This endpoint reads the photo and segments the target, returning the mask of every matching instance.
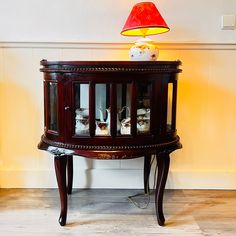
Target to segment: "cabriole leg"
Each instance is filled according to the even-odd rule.
[[[67,193],[70,194],[72,193],[73,181],[73,156],[71,155],[72,156],[67,156]]]
[[[149,180],[151,165],[151,155],[149,154],[150,155],[146,155],[144,158],[144,192],[145,194],[149,193]]]
[[[158,224],[161,226],[163,226],[165,222],[165,220],[163,212],[163,196],[166,182],[168,174],[169,168],[169,161],[170,163],[169,153],[163,153],[160,153],[156,156],[158,168],[158,173],[156,186],[155,199],[156,212]]]
[[[54,160],[55,168],[56,175],[57,181],[60,197],[61,207],[61,211],[60,215],[59,220],[60,225],[63,226],[66,224],[67,212],[67,196],[66,177],[66,169],[67,157],[65,156],[55,156]]]

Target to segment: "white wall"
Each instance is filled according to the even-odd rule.
[[[55,2],[55,0],[7,0],[0,0],[0,30],[0,41],[10,41],[63,42],[117,42],[130,41],[131,39],[124,37],[119,34],[132,7],[136,3],[140,0],[121,0],[117,1],[107,0],[59,0]],[[171,29],[169,33],[154,37],[157,41],[173,42],[235,43],[236,31],[221,31],[221,14],[236,14],[236,0],[209,0],[205,1],[201,0],[156,0],[155,3]]]
[[[128,60],[128,44],[124,42],[133,42],[136,39],[119,36],[119,33],[131,8],[137,1],[80,0],[62,1],[42,0],[0,1],[0,129],[0,187],[56,187],[53,165],[53,159],[51,155],[37,149],[37,144],[43,131],[43,100],[42,75],[39,71],[39,61],[43,58],[50,60]],[[235,67],[236,49],[236,30],[224,31],[220,29],[221,14],[236,14],[236,0],[212,0],[206,1],[160,0],[155,2],[171,29],[169,33],[153,37],[156,41],[160,41],[160,60],[173,60],[180,59],[183,64],[179,82],[177,127],[184,148],[172,154],[171,168],[167,186],[171,188],[236,188],[236,105],[236,71]],[[124,161],[94,161],[79,157],[75,161],[76,170],[75,175],[75,187],[90,187],[137,188],[142,187],[142,178],[143,158]]]

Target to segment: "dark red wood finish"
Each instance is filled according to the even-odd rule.
[[[182,71],[179,69],[180,61],[135,62],[109,61],[94,61],[90,62],[76,61],[62,61],[50,62],[46,60],[41,60],[41,70],[44,74],[45,131],[38,146],[40,149],[49,151],[55,155],[55,167],[60,194],[61,202],[61,212],[59,221],[61,225],[65,225],[66,221],[67,207],[67,196],[66,192],[71,193],[73,176],[73,155],[79,155],[90,158],[99,159],[122,159],[137,158],[143,156],[145,157],[144,168],[144,188],[146,194],[149,190],[149,185],[148,183],[150,170],[151,156],[156,155],[158,167],[156,193],[155,197],[157,218],[159,225],[164,225],[164,218],[162,206],[163,196],[165,185],[169,167],[169,154],[173,151],[181,147],[176,129],[177,76]],[[88,136],[74,135],[75,119],[74,84],[79,82],[89,84],[89,96],[88,100],[89,106],[89,131]],[[95,136],[95,129],[96,107],[95,86],[100,83],[108,84],[105,94],[110,105],[111,122],[110,125],[110,136]],[[131,84],[131,92],[130,96],[131,102],[131,135],[117,135],[117,87],[120,83],[123,89],[127,88],[128,84]],[[138,85],[147,83],[151,85],[150,106],[151,110],[150,117],[150,133],[139,134],[137,130],[138,89]],[[52,114],[49,101],[48,88],[50,83],[57,83],[57,114]],[[171,124],[167,124],[168,100],[168,84],[172,84]],[[57,130],[52,130],[49,128],[51,116],[57,116]],[[126,98],[122,96],[122,104],[125,102]]]

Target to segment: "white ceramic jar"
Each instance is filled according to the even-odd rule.
[[[141,38],[135,42],[135,45],[130,48],[130,60],[133,61],[156,61],[158,56],[158,49],[157,47],[151,39],[147,38]]]

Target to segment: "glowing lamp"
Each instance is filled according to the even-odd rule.
[[[141,36],[144,37],[136,41],[134,46],[130,50],[130,60],[135,61],[155,61],[158,56],[158,50],[156,46],[152,40],[145,36],[159,34],[167,32],[170,30],[163,18],[156,7],[153,2],[140,2],[134,6],[121,32],[122,35],[127,36]]]

